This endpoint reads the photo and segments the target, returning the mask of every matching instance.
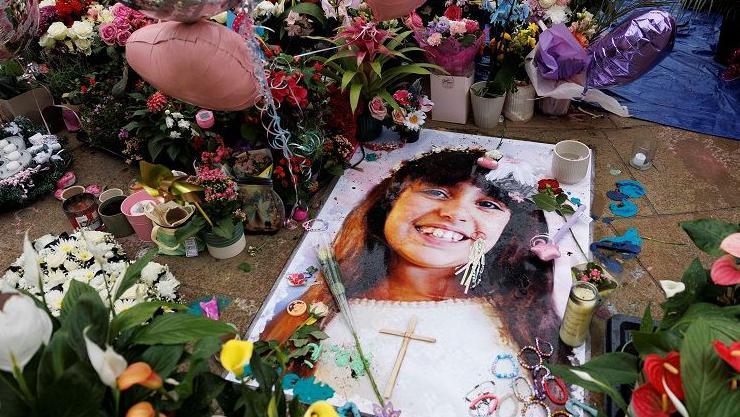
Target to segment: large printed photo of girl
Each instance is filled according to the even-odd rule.
[[[370,191],[345,219],[332,243],[360,338],[378,384],[386,385],[403,338],[379,332],[385,328],[403,332],[413,317],[417,322],[414,334],[434,338],[435,342],[411,340],[390,400],[409,417],[447,417],[468,415],[464,398],[469,391],[484,381],[493,381],[499,390],[501,415],[510,415],[520,406],[511,394],[511,379],[496,379],[492,366],[497,354],[511,354],[515,362],[520,349],[535,344],[535,338],[551,343],[555,350],[549,362],[564,362],[570,350],[558,342],[559,319],[553,301],[553,262],[543,262],[529,250],[531,237],[549,232],[544,213],[528,198],[535,193],[537,180],[526,165],[507,158],[502,159],[495,170],[485,168],[478,160],[485,155],[486,149],[436,150],[407,161]],[[343,400],[353,401],[367,412],[375,398],[368,379],[338,360],[340,351],[352,351],[352,337],[334,308],[321,324],[329,338],[322,343],[324,353],[311,371],[318,380],[330,385]],[[473,243],[481,236],[485,241],[485,265],[478,284],[466,293],[455,270],[467,263]],[[275,315],[260,335],[261,340],[285,340],[305,319],[282,312]],[[310,286],[300,298],[308,304],[320,301],[333,307],[331,295],[325,283]],[[502,372],[511,372],[512,364],[503,360],[497,365]],[[519,373],[526,377],[531,374],[520,366]]]

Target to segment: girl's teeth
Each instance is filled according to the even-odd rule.
[[[452,242],[456,242],[462,240],[464,236],[456,232],[447,230],[430,227],[423,227],[419,229],[423,233],[428,234],[441,239],[448,240]]]

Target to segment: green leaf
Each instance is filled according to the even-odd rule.
[[[268,417],[278,417],[278,411],[276,398],[273,395],[270,399],[267,410],[267,413]]]
[[[155,318],[150,324],[140,329],[132,338],[132,343],[148,345],[163,344],[174,344],[191,342],[207,337],[220,337],[235,333],[234,329],[226,323],[209,319],[204,317],[196,316],[184,312],[166,314]]]
[[[146,252],[144,256],[132,264],[128,266],[117,290],[114,295],[113,299],[118,300],[121,296],[124,293],[139,280],[141,272],[145,266],[151,262],[158,252],[158,248],[155,247]]]
[[[148,320],[161,308],[166,307],[170,309],[183,310],[187,307],[177,304],[158,301],[150,301],[137,304],[130,308],[120,313],[111,321],[110,330],[111,340],[115,339],[121,331],[141,325]]]
[[[234,219],[231,217],[226,217],[215,224],[212,231],[216,235],[225,239],[230,239],[234,235],[235,225]]]
[[[681,349],[681,373],[686,399],[685,403],[688,409],[689,415],[696,416],[728,417],[737,415],[738,405],[740,405],[740,390],[730,391],[729,382],[732,375],[724,362],[718,356],[713,346],[712,341],[719,340],[727,344],[740,339],[740,328],[737,321],[720,317],[700,318],[690,325],[686,332]]]
[[[155,372],[163,379],[169,377],[172,372],[177,368],[184,351],[184,345],[154,345],[145,350],[140,359],[150,365]]]
[[[109,323],[109,309],[106,307],[98,294],[84,293],[77,298],[76,303],[68,314],[66,318],[62,323],[61,330],[68,332],[67,341],[70,347],[75,350],[80,358],[87,358],[87,351],[83,335],[84,330],[89,327],[87,334],[90,339],[99,344],[101,344],[107,340],[107,336]]]
[[[54,415],[54,417],[100,417],[100,409],[107,386],[102,384],[90,365],[83,362],[78,362],[66,370],[56,382],[44,388],[43,392],[40,396],[37,404],[39,409],[44,411],[43,415]]]
[[[251,272],[252,268],[250,264],[246,262],[243,262],[238,266],[239,270],[240,270],[246,273]]]
[[[619,393],[614,387],[623,384],[635,384],[639,374],[639,357],[621,352],[614,352],[593,358],[584,365],[576,367],[564,365],[551,365],[550,369],[554,375],[559,376],[568,383],[577,385],[594,392],[604,393],[610,396],[621,409],[626,410],[627,404]],[[591,378],[583,378],[581,372],[585,372]]]
[[[61,377],[65,370],[79,360],[78,356],[70,347],[68,341],[68,332],[63,330],[57,330],[52,336],[46,348],[44,349],[38,371],[38,387],[48,386]]]
[[[725,253],[718,247],[723,239],[733,233],[740,232],[740,228],[738,225],[710,219],[699,219],[701,220],[682,222],[680,224],[698,248],[707,253],[714,256],[720,256]]]
[[[173,143],[169,145],[166,148],[168,156],[169,157],[171,161],[176,162],[177,161],[182,149],[180,145],[178,144]]]
[[[648,305],[645,309],[641,322],[640,329],[639,327],[640,332],[652,332],[655,326],[654,325],[651,312],[651,303],[648,303]]]
[[[362,90],[363,86],[361,82],[355,80],[352,84],[350,91],[350,98],[351,110],[354,115],[357,108],[359,102],[360,94]]]
[[[740,305],[738,305],[723,307],[708,303],[695,303],[690,306],[682,315],[671,328],[681,331],[685,331],[696,319],[703,318],[721,317],[725,318],[738,320],[740,317]]]
[[[69,288],[62,301],[62,306],[59,319],[64,320],[76,304],[78,299],[81,295],[86,293],[95,295],[99,297],[99,293],[89,285],[73,279],[70,284]]]
[[[382,98],[391,106],[393,110],[399,110],[400,108],[399,104],[397,102],[388,91],[384,90],[383,90],[378,93],[378,95]]]
[[[175,233],[175,237],[178,244],[182,243],[186,240],[198,234],[206,227],[207,223],[205,219],[201,215],[197,214],[192,217],[186,224],[176,229]]]
[[[370,65],[373,70],[378,76],[378,77],[382,77],[382,67],[381,63],[377,61],[373,61]]]
[[[566,204],[560,206],[558,211],[563,215],[566,215],[575,213],[575,211],[572,206]]]
[[[633,344],[641,355],[650,354],[657,354],[664,355],[672,351],[677,351],[680,347],[682,340],[682,336],[679,332],[671,330],[663,330],[656,332],[645,332],[639,331],[631,332],[633,340]]]
[[[346,88],[357,73],[356,71],[347,71],[343,74],[341,84],[341,90],[345,90]]]
[[[326,18],[322,9],[317,4],[311,3],[306,3],[302,2],[296,4],[285,12],[283,16],[287,17],[287,13],[291,11],[301,14],[305,14],[309,15],[317,20],[323,27],[326,22]]]
[[[555,199],[551,196],[547,194],[543,193],[538,193],[540,194],[536,194],[532,197],[532,201],[537,205],[537,207],[544,211],[552,212],[558,209],[559,207]]]

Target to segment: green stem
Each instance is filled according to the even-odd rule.
[[[363,364],[363,367],[369,379],[373,390],[381,406],[385,406],[385,401],[379,390],[378,386],[369,367],[368,361],[367,361],[363,351],[358,337],[355,332],[352,332],[352,335],[355,341],[356,348],[360,356],[360,358]]]
[[[113,391],[114,403],[114,417],[118,417],[119,416],[120,398],[120,392],[117,388],[113,388],[112,391]]]
[[[17,382],[18,382],[18,386],[21,392],[26,399],[27,403],[33,408],[35,408],[34,403],[34,397],[27,384],[24,377],[22,371],[18,367],[15,362],[15,358],[12,358],[13,366],[13,375]]]

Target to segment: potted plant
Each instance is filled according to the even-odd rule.
[[[421,85],[419,79],[406,88],[401,88],[395,91],[392,95],[399,107],[395,109],[389,107],[382,98],[378,96],[371,100],[370,107],[372,117],[382,121],[390,119],[392,128],[399,133],[400,138],[403,143],[415,143],[419,138],[421,128],[425,123],[428,114],[432,109],[434,104],[427,96],[422,94]]]
[[[571,268],[571,272],[574,283],[578,281],[593,283],[597,288],[602,298],[605,297],[611,293],[618,287],[618,282],[605,269],[595,262],[587,262],[575,266]]]
[[[698,416],[727,417],[736,415],[740,401],[740,391],[736,388],[740,369],[740,328],[738,321],[740,298],[740,271],[737,266],[740,259],[740,226],[707,219],[681,223],[682,227],[696,245],[710,256],[719,257],[712,265],[710,270],[706,270],[698,259],[694,260],[684,273],[681,282],[660,281],[667,300],[661,304],[663,318],[655,327],[650,307],[646,308],[639,331],[632,333],[632,343],[637,353],[614,352],[595,357],[581,366],[553,365],[550,371],[569,383],[580,386],[590,391],[608,395],[628,415],[638,417],[667,416]],[[623,397],[615,387],[619,385],[634,386],[630,399]]]
[[[410,59],[405,54],[414,51],[421,51],[418,47],[404,46],[404,41],[411,35],[412,31],[397,33],[396,29],[382,29],[364,16],[359,16],[350,20],[349,24],[341,28],[338,35],[328,40],[340,49],[330,58],[315,58],[324,64],[322,74],[336,81],[342,90],[348,90],[351,110],[357,116],[357,137],[359,141],[370,141],[376,139],[382,131],[382,121],[372,116],[369,106],[372,99],[377,96],[389,103],[394,110],[401,108],[388,90],[409,74],[424,75],[430,74],[429,69],[439,67],[428,63],[410,63]]]
[[[503,111],[506,118],[513,121],[522,122],[530,120],[534,116],[535,90],[530,83],[524,67],[524,61],[527,55],[533,50],[536,45],[539,32],[538,26],[531,22],[527,27],[519,28],[512,37],[507,47],[507,54],[511,55],[511,59],[516,61],[516,69],[514,73],[514,84],[508,92],[506,98]]]
[[[518,0],[505,0],[498,3],[495,10],[490,3],[486,3],[484,7],[491,15],[490,41],[486,48],[486,52],[490,55],[490,73],[487,81],[482,81],[472,85],[470,91],[471,100],[476,126],[487,130],[493,128],[498,124],[503,108],[507,92],[513,89],[516,72],[523,62],[519,56],[512,47],[512,35],[525,21],[528,15],[528,7],[526,3]],[[528,43],[528,35],[523,32],[523,38]]]

